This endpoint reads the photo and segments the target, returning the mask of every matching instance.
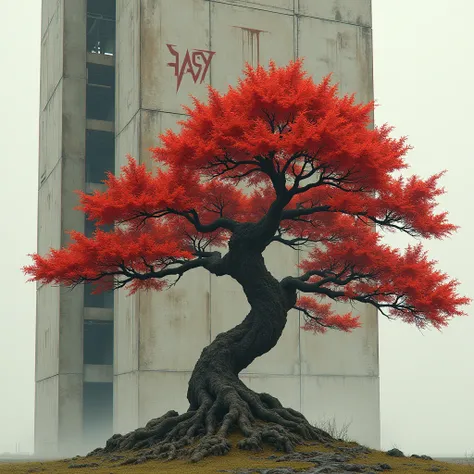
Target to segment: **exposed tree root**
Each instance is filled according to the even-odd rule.
[[[187,458],[194,463],[210,455],[224,455],[230,451],[231,447],[228,436],[232,429],[238,428],[245,437],[238,443],[238,448],[245,450],[261,451],[265,442],[279,451],[292,452],[295,446],[306,441],[328,442],[332,440],[331,436],[321,430],[311,426],[302,414],[289,408],[284,408],[277,399],[267,394],[256,394],[239,381],[238,383],[221,387],[215,398],[204,391],[200,394],[200,405],[197,410],[192,410],[180,415],[174,411],[170,411],[163,416],[152,420],[144,427],[124,435],[115,435],[107,441],[105,448],[96,450],[92,454],[116,453],[131,450],[139,451],[136,456],[123,462],[127,464],[137,464],[153,459],[164,459]]]

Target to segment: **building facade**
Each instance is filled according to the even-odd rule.
[[[40,132],[38,251],[43,254],[68,242],[67,230],[75,229],[90,235],[94,226],[76,209],[77,197],[72,191],[101,189],[106,171],[119,171],[128,154],[153,168],[148,148],[158,145],[158,134],[169,128],[178,130],[177,121],[185,118],[181,105],[191,103],[190,94],[204,100],[209,84],[221,91],[238,80],[245,63],[266,65],[271,58],[280,66],[297,57],[305,57],[305,67],[316,81],[331,72],[342,93],[355,92],[358,100],[367,101],[373,99],[371,0],[43,0]],[[89,286],[67,289],[39,285],[37,291],[36,404],[35,434],[38,455],[74,454],[100,445],[114,432],[126,432],[171,409],[186,410],[186,384],[201,350],[219,333],[239,323],[248,310],[244,295],[232,280],[198,271],[185,275],[186,284],[162,293],[143,293],[130,297],[120,290],[114,294],[92,295]],[[273,393],[286,405],[302,411],[310,421],[334,420],[339,425],[348,424],[350,437],[376,448],[379,444],[378,330],[375,309],[359,306],[363,327],[350,335],[334,332],[319,336],[301,331],[299,314],[291,314],[279,345],[242,372],[242,379],[251,389]],[[267,264],[278,278],[295,273],[300,254],[277,245],[268,249]]]

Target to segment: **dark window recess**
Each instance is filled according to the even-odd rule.
[[[87,13],[93,15],[98,15],[115,20],[116,18],[116,0],[87,0]]]
[[[94,64],[87,64],[87,85],[86,108],[86,117],[90,119],[110,121],[114,121],[114,116],[115,110],[114,106],[115,100],[115,72],[113,67]]]
[[[84,232],[87,238],[88,237],[92,237],[93,234],[97,228],[98,228],[105,232],[109,232],[113,231],[114,227],[113,224],[108,225],[96,226],[95,222],[90,220],[86,218],[85,221],[85,228]]]
[[[106,177],[106,172],[109,171],[114,174],[115,168],[115,151],[114,134],[110,132],[87,130],[86,135],[86,182],[91,183],[101,183]]]
[[[97,85],[101,86],[114,87],[115,81],[115,68],[111,66],[102,65],[91,63],[87,63],[87,83],[91,85]]]
[[[101,365],[113,365],[113,321],[84,320],[84,335],[83,360],[84,364]]]
[[[97,294],[92,293],[94,286],[90,283],[86,283],[84,286],[84,305],[85,307],[114,309],[114,296],[113,291],[108,291]]]
[[[115,55],[115,36],[116,32],[115,27],[116,9],[115,0],[88,0],[87,5],[87,51],[96,54]]]
[[[84,439],[90,448],[97,446],[103,446],[108,438],[112,435],[113,427],[113,383],[84,383],[83,388],[83,421]]]

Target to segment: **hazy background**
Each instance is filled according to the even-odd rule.
[[[443,169],[450,171],[442,181],[449,193],[441,199],[442,207],[449,209],[452,221],[463,228],[448,241],[426,243],[432,257],[438,260],[441,268],[462,282],[462,292],[473,297],[472,251],[474,239],[474,223],[471,217],[474,163],[472,157],[474,96],[473,91],[474,80],[472,23],[474,16],[474,2],[470,0],[373,0],[375,96],[380,106],[376,112],[376,123],[388,122],[396,126],[396,135],[407,135],[415,149],[410,153],[411,171],[426,176]],[[29,261],[26,254],[36,249],[38,127],[41,0],[0,0],[0,14],[3,21],[0,30],[0,130],[2,223],[0,234],[0,451],[30,451],[33,446],[35,307],[35,286],[27,283],[19,268]],[[472,428],[474,424],[474,318],[456,319],[442,334],[435,331],[420,332],[415,328],[382,319],[380,326],[381,408],[383,448],[397,447],[408,452],[460,456],[474,451]],[[407,239],[391,236],[390,244],[405,246]]]

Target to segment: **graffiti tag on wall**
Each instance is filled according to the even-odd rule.
[[[215,52],[207,50],[198,49],[186,50],[184,57],[180,61],[180,54],[176,49],[176,45],[167,44],[168,49],[175,59],[175,61],[166,65],[174,68],[174,74],[177,79],[177,87],[176,91],[178,92],[182,82],[184,75],[189,74],[195,84],[202,83],[205,79]]]

